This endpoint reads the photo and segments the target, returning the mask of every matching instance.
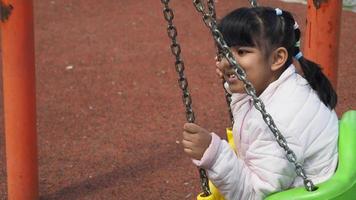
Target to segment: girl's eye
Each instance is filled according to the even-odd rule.
[[[241,56],[247,53],[247,51],[242,49],[238,49],[237,52],[237,54]]]

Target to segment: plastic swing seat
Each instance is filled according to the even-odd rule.
[[[356,189],[356,143],[356,110],[350,110],[344,114],[340,121],[339,128],[339,156],[338,167],[334,175],[328,180],[324,182],[317,185],[318,189],[316,191],[310,192],[306,191],[304,187],[297,188],[291,189],[273,194],[266,198],[266,200],[283,200],[287,199],[300,200],[350,200],[355,199]]]
[[[356,142],[356,110],[351,110],[343,114],[339,124],[339,156],[338,167],[334,175],[328,180],[322,183],[315,185],[319,188],[311,193],[303,187],[294,188],[272,194],[265,198],[265,200],[350,200],[355,199],[356,191]],[[218,191],[211,183],[211,193],[213,194],[203,198],[202,194],[198,195],[197,200],[224,200],[223,196]],[[227,129],[228,138],[231,133]]]

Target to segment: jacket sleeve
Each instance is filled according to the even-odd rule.
[[[269,194],[289,187],[293,182],[296,176],[293,165],[287,160],[283,149],[279,147],[272,134],[269,130],[267,126],[256,120],[249,125],[249,139],[252,141],[249,146],[243,159],[238,157],[230,147],[226,141],[220,139],[216,145],[215,159],[209,159],[210,163],[201,163],[207,169],[208,177],[224,196],[226,200],[251,199],[262,199]],[[289,141],[293,141],[289,145],[299,158],[300,156],[300,147],[297,142],[291,138],[285,138]]]

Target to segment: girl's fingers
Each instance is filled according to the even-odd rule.
[[[230,65],[226,58],[222,59],[220,62],[220,66],[223,67],[229,67]]]
[[[184,130],[182,136],[183,134],[183,140],[189,141],[193,141],[194,139],[193,134],[189,132],[185,131]]]
[[[186,140],[182,140],[182,144],[184,152],[189,155],[189,156],[193,158],[196,157],[196,153],[197,155],[196,151],[197,151],[195,146],[194,146],[195,144],[191,142]]]
[[[197,152],[193,150],[188,148],[184,148],[184,152],[191,158],[198,160],[202,159],[201,158]]]
[[[194,123],[185,123],[183,129],[188,132],[192,134],[200,132],[202,129],[200,126]]]
[[[219,77],[219,78],[223,78],[223,74],[220,69],[216,69],[216,72]]]
[[[229,62],[225,59],[220,60],[222,61],[216,61],[216,67],[220,69],[221,70],[229,68],[230,66]]]
[[[185,148],[183,149],[185,153],[189,155],[191,157],[193,153],[194,153],[192,149],[188,148]]]
[[[185,148],[190,149],[192,149],[194,145],[194,143],[188,140],[184,139],[180,142],[182,142],[182,146]]]

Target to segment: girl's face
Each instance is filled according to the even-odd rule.
[[[277,79],[276,72],[271,70],[271,63],[272,65],[271,59],[266,57],[261,50],[256,47],[232,47],[232,52],[240,66],[244,69],[247,75],[247,79],[252,83],[255,88],[258,96],[267,88],[270,83]],[[245,93],[244,86],[243,82],[238,79],[236,75],[234,75],[234,70],[230,66],[224,58],[224,63],[221,70],[223,72],[225,81],[227,81],[229,85],[231,92],[236,93]]]

